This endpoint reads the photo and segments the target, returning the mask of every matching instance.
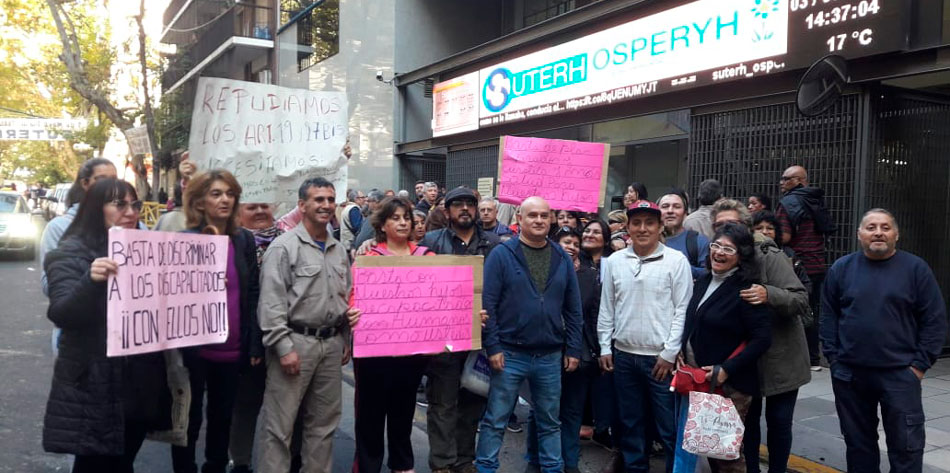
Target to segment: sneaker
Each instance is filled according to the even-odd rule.
[[[510,432],[515,433],[519,433],[523,432],[523,428],[522,424],[515,419],[510,418],[505,428]]]
[[[579,432],[579,438],[582,440],[589,440],[593,437],[594,431],[593,427],[584,425],[582,425]]]
[[[815,365],[810,367],[810,370],[814,372],[818,372],[822,371],[822,366],[818,365]]]
[[[425,400],[417,400],[416,402],[417,406],[424,408],[428,408],[429,405],[427,401]]]
[[[478,473],[477,469],[473,463],[468,463],[460,467],[454,467],[452,470],[453,473]]]

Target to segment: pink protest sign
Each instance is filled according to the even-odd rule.
[[[226,278],[228,251],[228,237],[224,236],[118,229],[109,231],[108,256],[118,263],[118,272],[107,280],[107,356],[121,356],[159,351],[167,349],[225,342],[228,336]]]
[[[499,182],[498,199],[502,202],[520,205],[527,197],[539,196],[548,201],[552,209],[596,212],[604,203],[610,144],[525,137],[503,136],[500,141],[499,154]]]
[[[480,318],[482,257],[448,256],[414,257],[394,257],[371,256],[358,258],[353,271],[354,289],[353,306],[362,310],[360,321],[353,329],[354,357],[402,356],[473,350],[481,348]]]

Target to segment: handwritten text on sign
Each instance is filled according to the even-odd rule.
[[[200,169],[225,168],[233,173],[243,188],[242,201],[275,203],[296,202],[297,187],[307,178],[321,176],[334,183],[337,195],[345,195],[347,175],[346,158],[340,155],[348,134],[346,96],[344,92],[321,92],[225,79],[203,77],[199,79],[192,119],[189,145],[191,158]]]
[[[473,319],[474,289],[473,268],[469,266],[367,267],[354,267],[354,306],[364,311],[354,331],[354,357],[396,356],[472,350],[473,346]]]
[[[207,235],[133,230],[122,229],[109,231],[109,255],[119,266],[117,273],[108,279],[107,330],[107,356],[121,356],[158,351],[167,349],[224,342],[228,337],[226,278],[228,250],[228,237]]]
[[[498,199],[503,202],[519,205],[528,197],[539,196],[547,200],[553,209],[593,212],[604,205],[604,195],[606,184],[606,169],[609,152],[608,144],[537,138],[504,136],[500,145]]]

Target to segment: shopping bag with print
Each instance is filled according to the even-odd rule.
[[[744,432],[744,424],[732,400],[714,393],[695,392],[689,392],[689,407],[683,436],[682,449],[690,453],[716,459],[727,460],[734,460],[740,457]]]
[[[487,355],[484,350],[479,350],[470,352],[464,365],[461,380],[461,386],[465,389],[473,393],[483,397],[487,397],[489,390],[491,378],[491,370]]]

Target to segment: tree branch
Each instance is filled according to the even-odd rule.
[[[51,13],[63,46],[63,53],[60,57],[66,66],[70,79],[70,86],[81,96],[93,104],[102,111],[109,120],[119,128],[123,130],[133,127],[133,122],[114,106],[104,94],[90,83],[84,67],[78,38],[71,20],[62,5],[55,0],[46,0]],[[68,22],[71,33],[67,31],[64,19]]]

